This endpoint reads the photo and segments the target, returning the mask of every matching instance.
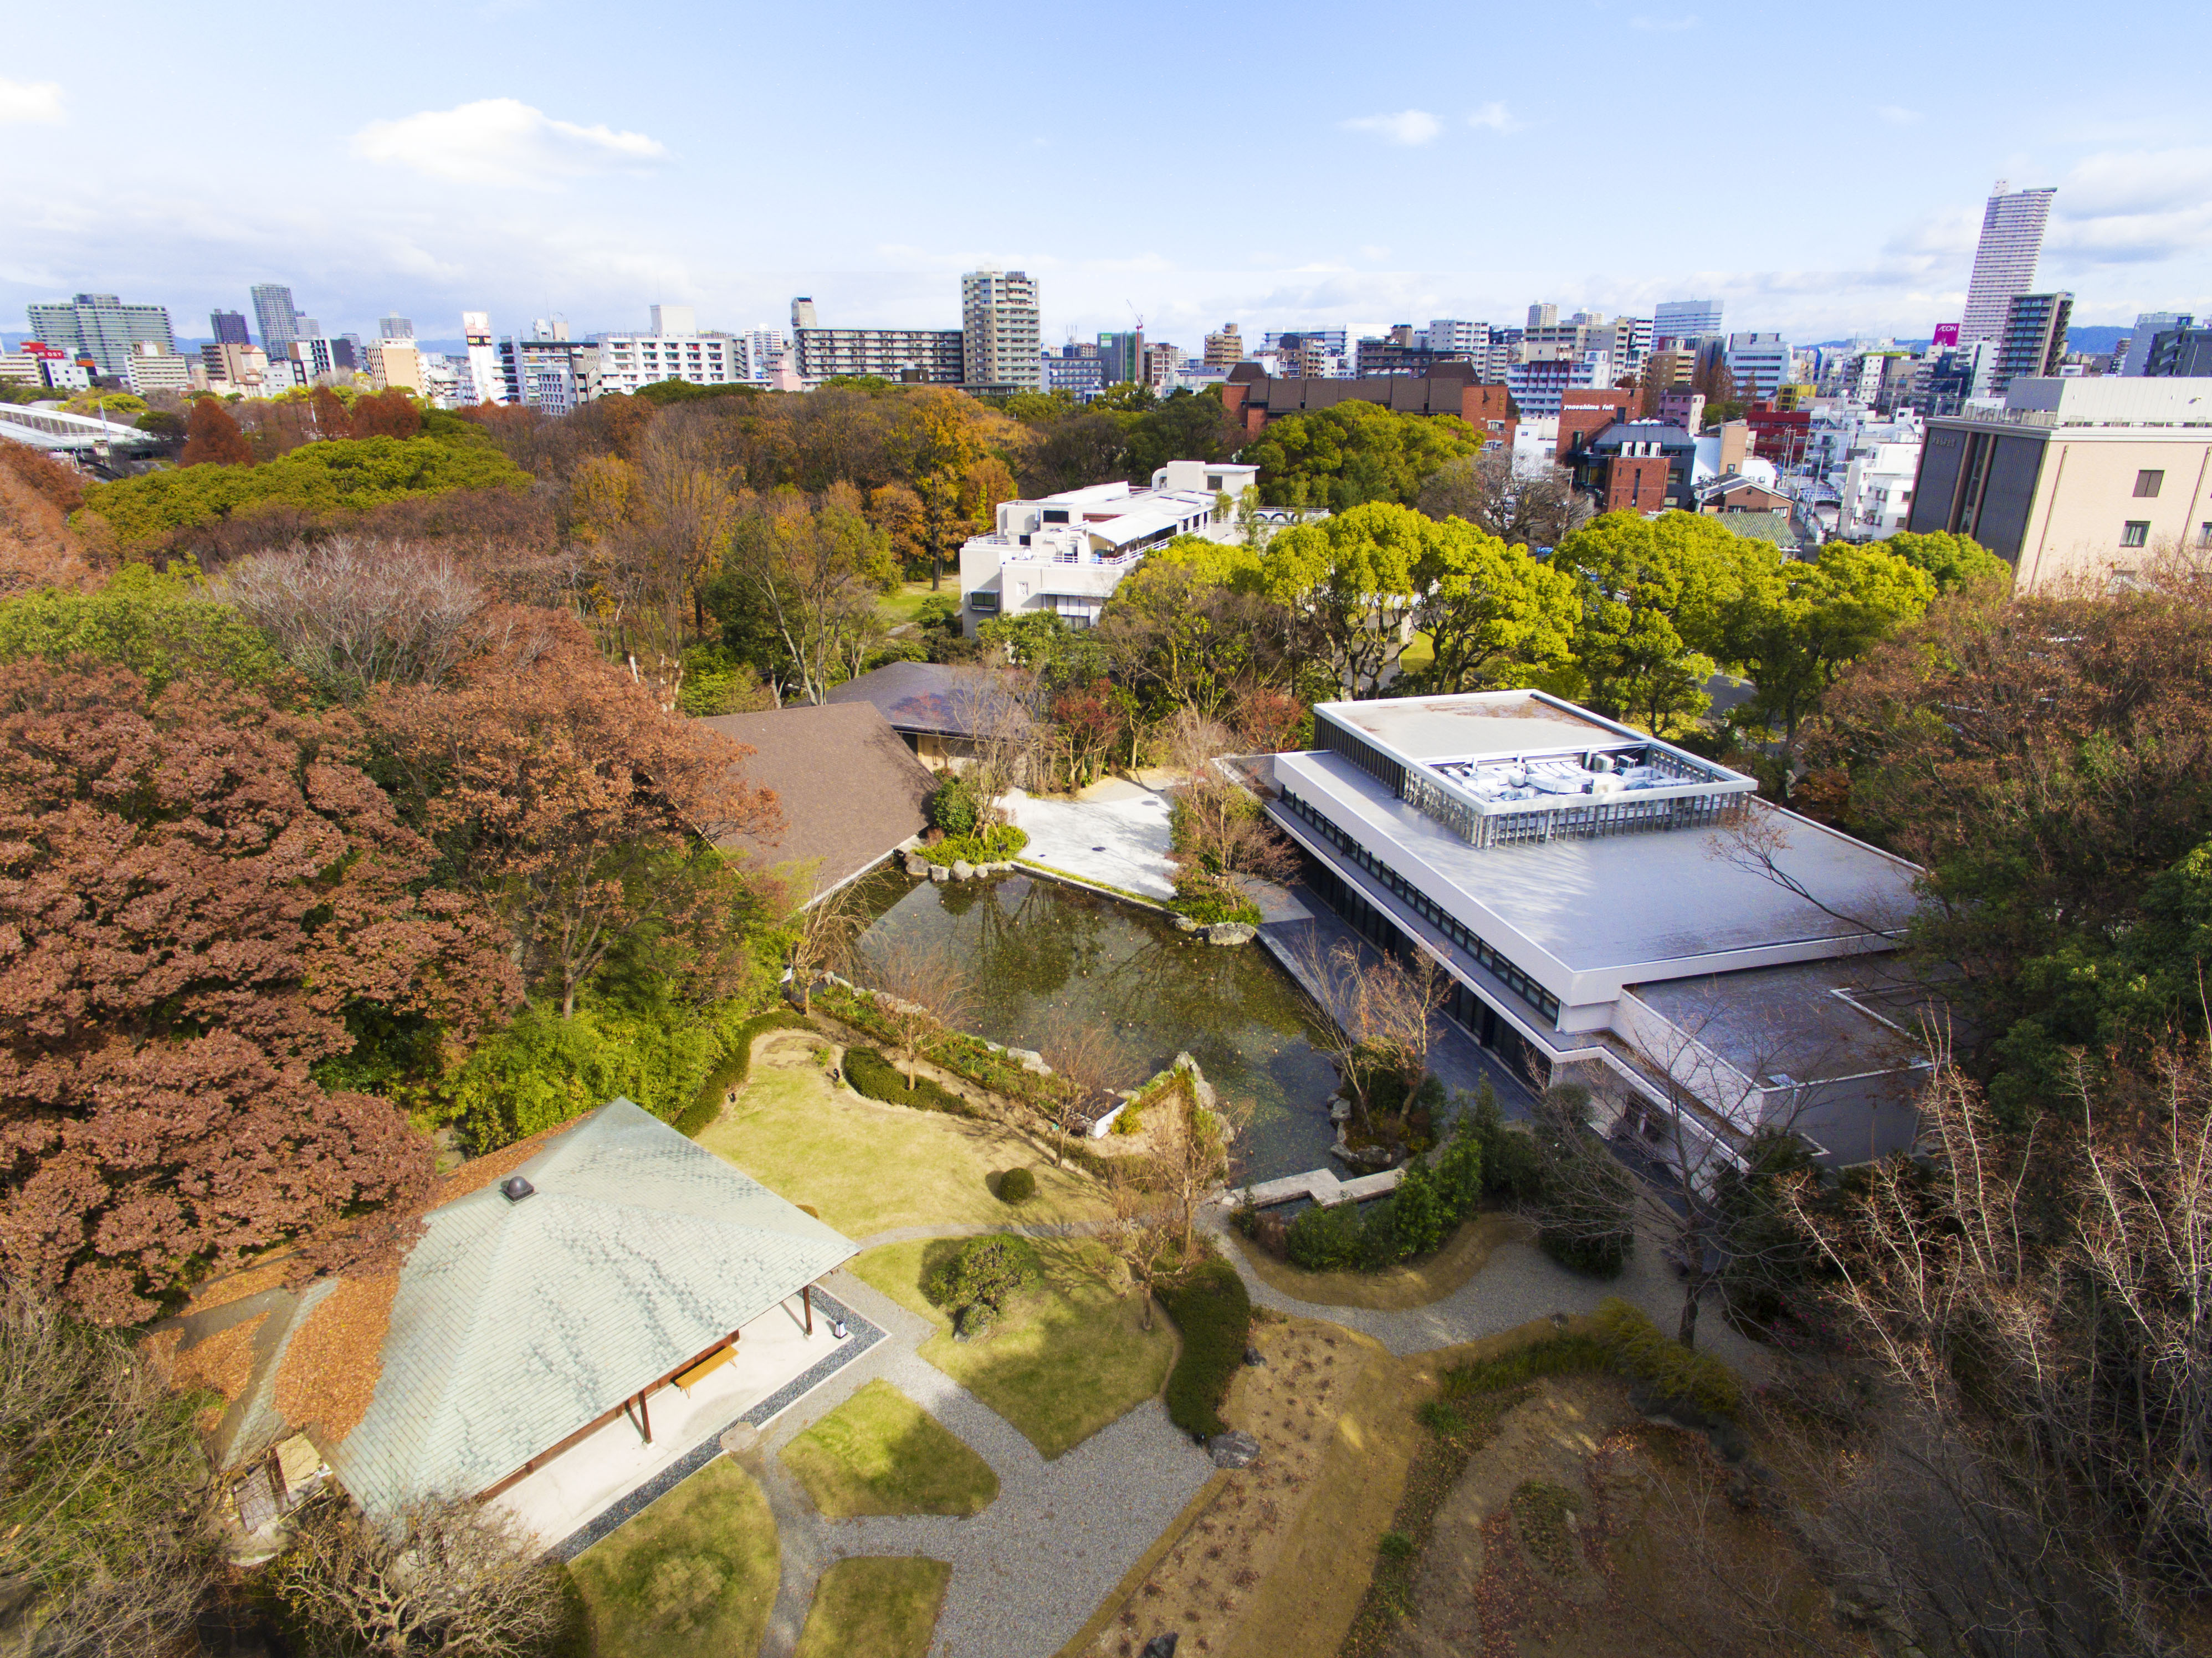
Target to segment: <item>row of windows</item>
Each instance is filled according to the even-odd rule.
[[[2142,548],[2148,546],[2151,526],[2148,520],[2130,520],[2124,524],[2120,544],[2123,548]],[[2212,550],[2212,521],[2207,521],[2200,525],[2195,546],[2201,550]]]
[[[1411,882],[1406,879],[1294,792],[1285,787],[1281,798],[1285,806],[1315,829],[1325,840],[1365,870],[1524,1001],[1540,1010],[1555,1025],[1560,1011],[1560,1002]]]

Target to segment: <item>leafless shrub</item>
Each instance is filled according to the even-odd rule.
[[[1373,1079],[1379,1070],[1396,1074],[1409,1092],[1425,1074],[1436,1017],[1448,993],[1448,982],[1437,961],[1423,950],[1409,965],[1387,955],[1363,950],[1356,939],[1340,936],[1329,944],[1317,929],[1308,931],[1293,948],[1293,959],[1323,1005],[1320,1044],[1335,1061],[1362,1123],[1368,1121]]]
[[[1034,1107],[1054,1136],[1055,1167],[1065,1163],[1066,1142],[1079,1124],[1094,1121],[1108,1108],[1115,1090],[1128,1078],[1131,1065],[1126,1048],[1106,1025],[1063,1017],[1054,1021],[1038,1043],[1038,1051],[1054,1072],[1054,1084],[1039,1090]]]
[[[471,649],[471,623],[484,608],[487,595],[444,554],[398,542],[338,536],[311,544],[300,541],[283,552],[257,554],[230,564],[215,583],[215,592],[271,635],[294,664],[315,680],[353,698],[382,682],[436,683]]]
[[[937,1032],[959,1025],[967,1019],[974,994],[974,977],[965,963],[945,943],[896,935],[869,950],[865,969],[877,993],[875,1005],[879,1017],[892,1029],[894,1044],[904,1060],[908,1088],[912,1088],[922,1048]]]

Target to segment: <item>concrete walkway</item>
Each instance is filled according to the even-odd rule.
[[[1022,858],[1072,875],[1166,901],[1173,896],[1168,802],[1164,796],[1116,778],[1095,785],[1075,799],[1039,799],[1016,789],[1003,802],[1012,822],[1030,836]]]

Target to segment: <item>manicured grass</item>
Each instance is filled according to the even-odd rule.
[[[952,1570],[950,1564],[922,1558],[862,1558],[841,1560],[823,1572],[796,1649],[796,1658],[926,1658]]]
[[[1007,1212],[988,1185],[988,1177],[1012,1167],[1038,1165],[1042,1155],[1030,1141],[994,1125],[868,1101],[844,1090],[833,1091],[811,1057],[796,1065],[780,1063],[802,1039],[780,1033],[758,1045],[750,1078],[729,1112],[698,1136],[699,1141],[793,1203],[811,1206],[826,1223],[856,1238],[907,1224],[1001,1226]],[[1024,1223],[1100,1218],[1108,1207],[1101,1187],[1086,1175],[1036,1166],[1037,1195],[1021,1207]]]
[[[879,596],[877,604],[878,611],[888,626],[895,628],[914,620],[922,603],[933,591],[927,579],[919,581],[904,583],[897,591]],[[957,574],[948,571],[946,585],[940,592],[957,604],[960,597]]]
[[[1114,1295],[1102,1247],[1078,1239],[1035,1240],[1041,1282],[1014,1297],[984,1339],[956,1343],[948,1315],[928,1303],[920,1286],[942,1255],[959,1248],[960,1239],[887,1245],[863,1254],[850,1265],[862,1278],[935,1324],[938,1332],[920,1349],[921,1357],[953,1377],[1024,1434],[1046,1458],[1056,1457],[1159,1392],[1173,1357],[1175,1339],[1167,1320],[1156,1316],[1151,1332],[1142,1331],[1138,1298]]]
[[[716,1652],[751,1658],[759,1648],[777,1587],[781,1563],[776,1527],[764,1496],[750,1475],[727,1458],[718,1458],[574,1560],[569,1570],[589,1610],[595,1658],[654,1658],[675,1651]]]
[[[781,1460],[805,1488],[818,1511],[830,1519],[921,1514],[969,1515],[979,1512],[994,1499],[1000,1488],[996,1475],[981,1456],[890,1383],[878,1379],[787,1445]]]

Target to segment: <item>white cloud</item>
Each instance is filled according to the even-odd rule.
[[[1899,126],[1908,126],[1916,125],[1924,118],[1922,112],[1898,105],[1878,106],[1875,112],[1881,120],[1889,125]]]
[[[1676,33],[1686,32],[1697,27],[1701,20],[1696,14],[1690,14],[1675,17],[1656,17],[1649,15],[1638,15],[1631,19],[1631,27],[1640,31],[1656,33]]]
[[[62,88],[57,82],[20,82],[0,76],[0,125],[59,123],[64,118]]]
[[[1503,134],[1520,131],[1526,124],[1515,117],[1505,105],[1496,100],[1482,104],[1468,117],[1469,126],[1480,129],[1486,129]]]
[[[566,179],[645,167],[666,158],[665,146],[644,134],[561,121],[514,99],[501,98],[467,103],[446,111],[427,111],[395,120],[372,122],[353,137],[353,152],[369,161],[398,164],[426,175],[465,182],[550,189]]]
[[[1401,146],[1419,146],[1433,141],[1443,132],[1442,124],[1432,114],[1415,108],[1390,114],[1380,114],[1348,119],[1340,124],[1346,131],[1374,134]]]
[[[2081,266],[2160,262],[2212,247],[2212,148],[2108,152],[2086,156],[2059,183],[2045,249],[2060,264]]]

